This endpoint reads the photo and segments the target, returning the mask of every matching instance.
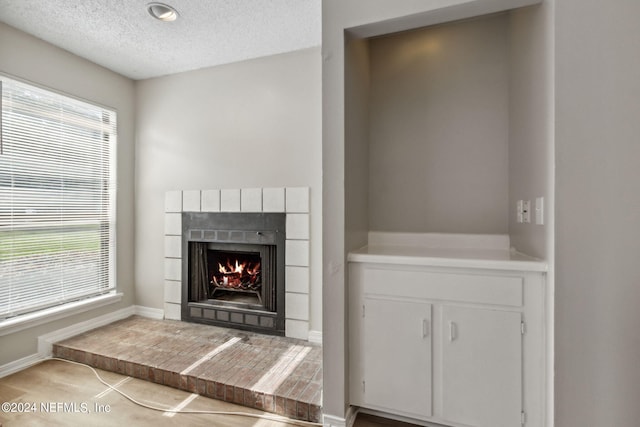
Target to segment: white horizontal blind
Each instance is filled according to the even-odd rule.
[[[106,293],[114,289],[115,193],[116,112],[1,76],[2,108],[0,134],[0,320],[49,307]]]

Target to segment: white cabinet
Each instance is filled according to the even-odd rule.
[[[430,304],[365,297],[363,308],[363,341],[365,349],[362,360],[363,370],[362,388],[364,402],[372,407],[398,410],[404,413],[422,416],[431,416],[431,390],[431,310]]]
[[[466,425],[479,426],[507,427],[520,425],[522,408],[522,347],[521,312],[501,311],[445,305],[442,309],[444,339],[442,347],[442,418]]]
[[[536,272],[473,268],[452,268],[376,263],[350,262],[349,267],[349,303],[350,403],[355,406],[397,416],[458,427],[519,427],[525,419],[525,425],[540,426],[544,425],[544,274]]]

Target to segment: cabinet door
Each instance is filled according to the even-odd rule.
[[[364,339],[363,370],[363,393],[365,405],[375,408],[388,409],[408,415],[430,416],[432,411],[431,324],[431,305],[422,303],[369,298],[365,297],[363,326]]]
[[[442,355],[443,419],[471,426],[482,427],[512,427],[521,425],[522,397],[522,348],[521,313],[450,306],[443,306],[443,351]]]

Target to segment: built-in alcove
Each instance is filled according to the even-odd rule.
[[[344,44],[334,33],[323,40],[324,125],[323,129],[324,243],[324,276],[337,279],[324,285],[326,307],[338,307],[326,318],[325,383],[325,407],[328,414],[342,414],[346,405],[444,425],[510,425],[525,418],[528,425],[543,425],[548,414],[546,404],[552,401],[552,363],[548,365],[552,306],[545,276],[546,259],[552,259],[553,237],[553,13],[548,2],[509,0],[476,0],[402,9],[376,10],[361,18],[352,16],[348,7],[328,6],[329,12],[346,15],[338,29],[345,32]],[[472,348],[462,352],[474,359],[453,369],[441,349],[443,336],[455,337],[458,323],[445,320],[449,308],[436,305],[447,299],[433,290],[456,292],[464,281],[463,262],[496,274],[495,257],[505,259],[505,277],[513,277],[520,257],[540,266],[539,280],[530,289],[538,293],[517,298],[516,306],[536,301],[536,307],[523,317],[540,329],[532,333],[517,315],[500,325],[513,325],[514,348],[527,356],[510,359],[525,368],[504,374],[511,382],[524,380],[510,411],[502,399],[497,399],[495,411],[480,401],[498,396],[483,387],[490,382],[505,384],[495,376],[478,382],[478,394],[458,407],[462,413],[476,404],[484,414],[514,416],[510,421],[478,420],[452,415],[445,395],[459,397],[473,389],[463,382],[479,378],[468,373],[493,363],[502,374],[509,358],[482,356]],[[401,375],[385,375],[384,367],[399,360],[384,358],[375,346],[389,337],[397,342],[402,332],[426,354],[412,358],[426,363],[417,369],[434,380],[421,383],[413,370],[400,382]],[[545,196],[545,225],[516,223],[516,200],[532,200]],[[524,289],[515,282],[496,293],[473,284],[468,289],[480,299]],[[414,276],[416,263],[433,267],[434,280]],[[422,415],[406,407],[407,400],[389,391],[402,389],[415,400]],[[496,350],[490,338],[477,340],[479,350]],[[490,312],[518,311],[490,302]],[[521,339],[534,343],[536,356],[520,344]],[[396,351],[418,355],[411,346],[398,345]],[[344,256],[348,269],[343,278],[339,267]],[[344,282],[347,296],[332,291]],[[471,304],[470,295],[460,296],[465,309]],[[405,284],[410,290],[402,296],[395,291]],[[501,242],[499,249],[486,244],[488,239]],[[367,277],[359,276],[360,265],[371,272]],[[450,373],[466,372],[461,383]],[[390,293],[389,305],[380,303],[383,294]],[[389,275],[381,274],[381,264],[389,267]],[[330,229],[344,219],[344,229]],[[486,276],[473,271],[473,281]],[[492,276],[484,279],[493,286],[497,282]],[[447,389],[452,383],[462,387],[457,390]],[[493,325],[479,329],[497,331]],[[341,379],[350,378],[347,388]],[[481,325],[472,318],[469,325]],[[408,322],[391,323],[402,318]]]
[[[548,187],[548,170],[545,101],[545,61],[542,55],[538,6],[498,13],[370,38],[347,37],[345,53],[346,151],[346,174],[347,248],[353,249],[362,244],[365,231],[430,233],[509,234],[518,245],[520,234],[539,234],[517,249],[544,258],[546,235],[541,227],[517,225],[513,217],[516,200],[544,196]]]

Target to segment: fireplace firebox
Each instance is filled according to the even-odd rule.
[[[181,317],[186,321],[210,324],[284,336],[285,328],[284,298],[285,235],[286,217],[284,213],[216,213],[182,212],[182,233],[183,261]]]

